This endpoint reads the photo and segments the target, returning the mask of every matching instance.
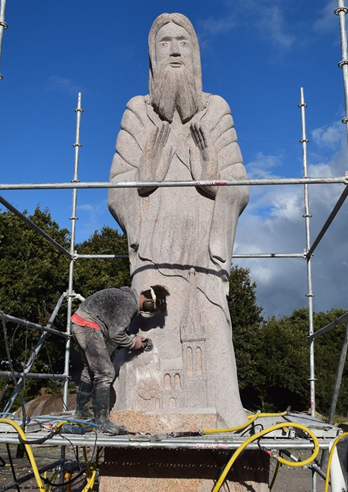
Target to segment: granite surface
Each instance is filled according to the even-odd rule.
[[[225,465],[231,457],[231,452],[227,450],[195,449],[180,450],[176,449],[160,448],[153,449],[145,448],[113,448],[105,448],[105,458],[100,467],[100,483],[99,492],[148,492],[150,488],[152,492],[211,492]],[[126,412],[111,412],[111,419],[118,424],[124,425],[133,432],[146,433],[177,432],[199,429],[216,428],[216,416],[213,412],[202,414],[189,414],[185,413],[157,414],[142,412],[124,411]],[[237,460],[228,475],[229,491],[241,492],[248,491],[260,492],[268,489],[269,469],[269,457],[265,454],[257,451],[245,452],[242,458]]]

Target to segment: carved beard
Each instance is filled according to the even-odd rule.
[[[171,123],[173,119],[175,108],[177,110],[183,123],[191,119],[199,110],[198,96],[195,85],[193,73],[191,69],[184,58],[180,57],[172,57],[162,61],[154,71],[151,89],[151,102],[154,108],[161,118]],[[172,61],[177,61],[182,63],[181,68],[166,68]]]

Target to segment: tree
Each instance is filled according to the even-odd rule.
[[[68,278],[68,259],[58,251],[42,237],[16,216],[9,212],[2,212],[0,216],[0,309],[7,314],[38,323],[45,324],[53,310],[61,294],[66,291]],[[11,357],[15,370],[21,371],[32,352],[41,333],[29,328],[18,327],[12,323],[6,323],[8,337],[11,344]],[[64,358],[64,340],[57,337],[48,336],[46,342],[47,350],[52,354],[52,358],[48,358],[45,350],[40,353],[30,372],[62,372],[62,362]],[[41,211],[38,205],[33,214],[28,216],[31,220],[65,248],[69,247],[69,233],[67,229],[60,229],[57,223],[53,221],[48,210]],[[44,382],[37,379],[28,379],[26,383],[27,398],[37,393]],[[5,344],[0,344],[0,366],[2,370],[9,370]],[[59,326],[64,329],[65,323],[65,317],[57,319],[55,327]],[[6,383],[13,384],[12,380],[0,380],[0,388]]]
[[[278,411],[283,410],[289,405],[293,410],[306,411],[310,408],[310,392],[309,377],[310,373],[308,332],[309,320],[307,307],[295,310],[290,316],[284,316],[278,319],[271,317],[263,323],[260,331],[261,345],[257,357],[257,369],[260,374],[257,386],[255,390],[264,407]],[[341,325],[323,335],[315,340],[316,408],[319,412],[327,415],[330,407],[345,324]],[[345,312],[342,308],[330,311],[314,313],[313,320],[315,332],[341,316]],[[347,413],[348,405],[348,386],[347,382],[348,370],[345,369],[337,408],[339,412]]]
[[[248,407],[253,406],[258,399],[258,393],[256,389],[262,382],[258,366],[258,355],[261,345],[260,327],[263,320],[262,309],[256,302],[256,283],[251,280],[249,269],[233,266],[230,273],[229,288],[229,297],[228,304],[232,322],[233,332],[233,339],[238,375],[238,379],[241,397],[244,406]]]
[[[318,411],[325,414],[329,413],[340,353],[346,326],[345,321],[333,329],[316,338],[314,343],[315,361],[316,393],[316,402]],[[314,330],[316,331],[342,316],[346,311],[342,309],[334,309],[325,313],[321,312],[315,313],[314,318]],[[336,412],[346,415],[348,411],[348,373],[347,360],[344,370]]]
[[[97,291],[107,288],[115,287],[119,288],[125,285],[130,286],[131,282],[129,270],[129,262],[128,258],[107,259],[94,258],[96,259],[81,259],[76,262],[74,273],[74,287],[75,291],[86,297]],[[92,255],[96,254],[123,255],[128,255],[127,238],[116,230],[108,226],[104,226],[99,233],[97,230],[89,239],[77,245],[76,248],[78,254],[88,254]]]
[[[259,357],[259,370],[263,376],[264,384],[259,390],[261,399],[265,403],[272,404],[275,410],[284,410],[289,406],[297,410],[307,410],[309,403],[309,386],[308,381],[309,373],[308,330],[308,312],[305,307],[295,311],[289,316],[285,316],[280,319],[273,317],[269,318],[262,326],[261,335],[262,342]]]

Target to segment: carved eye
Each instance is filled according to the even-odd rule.
[[[181,41],[180,45],[181,43],[181,46],[188,46],[189,45],[188,41]]]
[[[169,43],[166,41],[164,41],[160,43],[162,47],[164,47],[168,46]]]

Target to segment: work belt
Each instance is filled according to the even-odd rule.
[[[101,329],[99,325],[97,323],[90,321],[88,321],[84,319],[77,314],[76,313],[71,317],[71,321],[75,324],[79,325],[80,326],[86,326],[100,330]]]

